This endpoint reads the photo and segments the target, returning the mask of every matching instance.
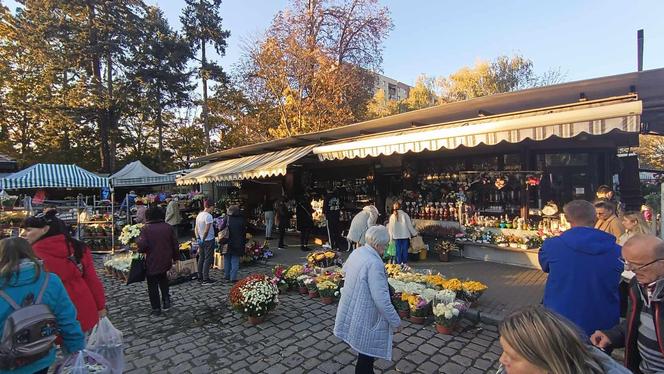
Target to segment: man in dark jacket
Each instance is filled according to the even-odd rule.
[[[175,262],[179,260],[179,253],[178,242],[172,227],[164,222],[165,212],[160,208],[155,206],[150,208],[146,212],[146,222],[137,241],[139,252],[146,253],[146,274],[149,297],[152,309],[152,315],[160,315],[162,307],[159,292],[161,289],[161,301],[163,301],[163,309],[166,310],[171,307],[171,301],[169,291],[169,282],[167,273]]]
[[[557,237],[547,239],[540,250],[539,261],[543,271],[549,273],[544,292],[544,306],[560,314],[576,324],[588,336],[597,330],[609,328],[617,324],[619,317],[619,284],[623,266],[620,260],[620,248],[615,242],[615,236],[593,228],[596,218],[594,206],[587,201],[576,200],[564,205],[564,213],[572,228]]]
[[[227,219],[228,237],[221,240],[221,244],[228,244],[228,249],[224,258],[224,267],[225,279],[232,282],[236,282],[239,267],[240,257],[244,255],[245,251],[246,237],[246,222],[240,211],[239,206],[233,205],[227,209],[228,218]]]
[[[284,196],[277,202],[276,213],[276,219],[279,231],[279,238],[278,249],[285,249],[285,245],[284,241],[286,229],[290,226],[291,214],[289,209],[286,203],[286,197]]]
[[[308,251],[309,249],[308,245],[310,234],[313,228],[313,212],[309,195],[305,194],[304,196],[297,200],[296,213],[297,227],[300,232],[301,250],[304,251]]]
[[[652,235],[635,235],[626,242],[622,248],[622,253],[626,269],[633,271],[635,275],[630,282],[626,319],[620,324],[610,329],[595,332],[591,337],[591,342],[601,349],[612,348],[625,348],[624,365],[635,373],[651,374],[664,372],[664,337],[662,333],[664,326],[664,273],[664,241]]]

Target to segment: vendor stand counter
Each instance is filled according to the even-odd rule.
[[[462,247],[462,256],[466,258],[485,261],[530,268],[542,270],[538,258],[539,248],[528,248],[522,244],[508,243],[494,244],[460,240],[456,242]],[[486,229],[497,234],[519,236],[519,237],[536,236],[538,231],[498,228],[488,228]]]

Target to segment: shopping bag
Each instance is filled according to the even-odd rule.
[[[413,253],[419,253],[421,250],[426,248],[425,244],[421,236],[418,235],[410,239],[410,246],[413,250]]]
[[[384,253],[385,253],[385,257],[387,258],[396,256],[396,244],[394,240],[390,241]]]
[[[112,374],[120,374],[123,372],[125,363],[124,352],[123,336],[122,332],[115,328],[108,317],[102,317],[92,331],[88,339],[86,349],[91,352],[98,354],[104,358],[109,363]]]
[[[146,264],[145,255],[139,254],[132,258],[129,273],[127,279],[127,285],[134,283],[141,282],[146,279]]]
[[[55,373],[58,374],[112,374],[109,362],[98,354],[85,349],[69,356],[65,361],[56,368]]]

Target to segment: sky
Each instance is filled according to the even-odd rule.
[[[498,1],[482,0],[453,1],[449,0],[379,0],[391,10],[394,27],[385,40],[382,71],[384,75],[412,85],[418,75],[446,76],[464,66],[472,65],[479,60],[490,60],[501,55],[520,54],[532,60],[536,71],[541,73],[551,69],[559,69],[564,73],[566,81],[571,81],[636,71],[636,34],[638,29],[645,29],[644,69],[664,67],[664,0],[598,0],[594,1],[566,0],[551,1],[507,0]],[[289,0],[225,0],[221,7],[224,27],[231,31],[226,55],[218,60],[227,71],[242,57],[244,43],[268,28],[275,13],[288,5]],[[177,30],[180,26],[179,18],[185,0],[146,0],[163,9],[172,26]],[[13,8],[14,1],[1,1]]]

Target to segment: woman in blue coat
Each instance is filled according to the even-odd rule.
[[[373,363],[376,358],[391,360],[392,354],[392,335],[394,331],[400,331],[401,321],[391,302],[387,277],[382,259],[382,255],[390,240],[387,229],[383,226],[372,226],[365,232],[366,244],[352,252],[344,265],[345,279],[337,312],[334,329],[334,334],[350,345],[352,349],[358,352],[358,358],[356,366],[356,373],[373,373]]]
[[[42,298],[42,303],[47,305],[56,318],[65,353],[74,353],[83,349],[85,345],[84,336],[79,323],[76,318],[76,311],[59,277],[55,274],[46,272],[27,241],[21,238],[7,238],[0,241],[0,289],[15,303],[20,305],[31,295],[36,298],[48,276],[48,282]],[[55,346],[46,356],[12,370],[0,370],[0,374],[7,373],[47,373],[48,369],[55,361]],[[5,320],[15,310],[4,298],[0,297],[0,329],[4,331]]]

